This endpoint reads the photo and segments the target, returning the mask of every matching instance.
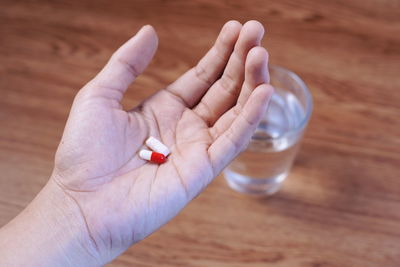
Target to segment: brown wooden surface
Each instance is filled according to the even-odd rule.
[[[313,1],[309,0],[255,1],[164,1],[160,0],[122,1],[28,1],[0,0],[0,225],[4,225],[27,205],[46,182],[51,172],[53,156],[61,135],[73,97],[79,88],[99,71],[113,51],[145,23],[154,25],[160,37],[160,47],[155,59],[146,72],[128,92],[124,104],[129,107],[170,82],[195,63],[211,44],[223,23],[230,19],[246,20],[258,19],[267,27],[267,36],[263,43],[271,55],[271,62],[291,69],[300,75],[310,87],[315,101],[314,113],[294,168],[282,190],[271,199],[263,200],[246,197],[231,191],[220,176],[177,217],[155,234],[133,247],[109,266],[390,266],[400,266],[400,13],[400,0],[353,0]]]

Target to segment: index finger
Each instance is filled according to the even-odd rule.
[[[242,26],[238,21],[228,21],[223,27],[214,45],[198,63],[197,65],[188,71],[166,88],[167,91],[182,99],[185,104],[190,108],[197,104],[204,94],[210,87],[221,75],[233,50]]]

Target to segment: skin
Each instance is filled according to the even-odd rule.
[[[145,100],[138,106],[130,110],[123,110],[120,103],[127,88],[150,62],[157,48],[158,40],[155,30],[150,26],[144,26],[138,33],[115,52],[105,67],[96,77],[80,90],[75,99],[55,159],[54,171],[48,183],[30,205],[16,218],[0,230],[0,266],[98,266],[109,262],[135,243],[148,236],[171,219],[189,202],[201,192],[246,145],[266,108],[273,90],[270,85],[267,65],[268,53],[259,45],[264,33],[263,25],[253,20],[242,25],[236,21],[230,21],[224,25],[214,45],[193,69],[189,70],[174,82]],[[148,136],[156,137],[169,147],[171,152],[166,163],[159,165],[146,162],[137,156]],[[21,257],[21,250],[26,253]]]

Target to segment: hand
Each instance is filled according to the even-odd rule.
[[[145,26],[131,39],[116,51],[102,71],[79,92],[75,99],[56,157],[54,170],[50,182],[60,189],[75,207],[86,234],[88,242],[86,249],[103,264],[116,257],[134,243],[146,237],[172,218],[191,200],[202,191],[245,146],[265,110],[273,90],[268,83],[267,52],[259,46],[265,30],[259,22],[251,21],[243,25],[233,20],[225,24],[214,45],[195,67],[184,74],[175,82],[146,99],[139,106],[127,111],[123,110],[120,103],[124,93],[137,76],[141,74],[151,60],[157,48],[157,36],[152,26]],[[156,137],[169,147],[171,152],[166,163],[159,165],[147,162],[138,157],[138,152],[149,135]]]
[[[145,26],[116,52],[102,71],[80,91],[74,102],[62,140],[57,152],[53,179],[80,208],[96,251],[103,257],[106,250],[113,257],[153,232],[173,217],[208,184],[241,150],[248,141],[265,109],[272,90],[268,84],[267,52],[259,46],[264,32],[262,25],[251,20],[242,27],[238,22],[231,21],[224,26],[215,44],[199,63],[172,84],[145,100],[132,110],[124,111],[120,103],[124,93],[133,80],[144,70],[156,51],[158,39],[152,26]],[[148,136],[155,136],[170,148],[171,152],[166,163],[159,165],[146,162],[138,157],[138,152]]]

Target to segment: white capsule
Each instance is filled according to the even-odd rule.
[[[146,145],[154,151],[160,153],[164,155],[165,157],[169,155],[170,151],[167,146],[165,146],[162,142],[155,138],[151,136],[146,140]]]

